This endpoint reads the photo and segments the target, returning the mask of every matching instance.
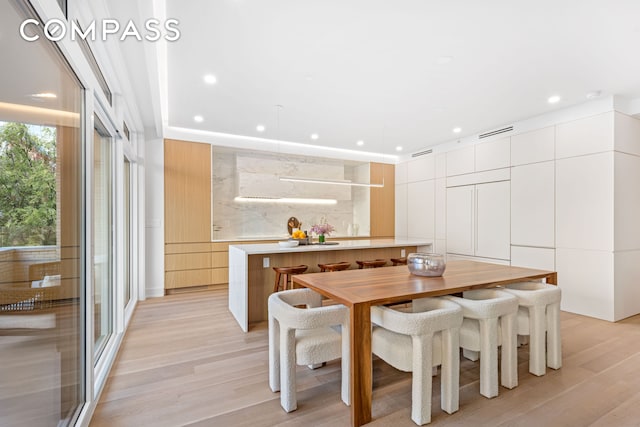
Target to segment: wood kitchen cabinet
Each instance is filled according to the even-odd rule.
[[[170,293],[181,288],[206,287],[219,283],[226,283],[227,263],[221,264],[220,260],[212,258],[211,227],[211,146],[207,144],[165,139],[165,292]]]
[[[447,239],[447,253],[505,260],[510,260],[510,181],[505,181],[468,185],[447,188],[447,215],[446,219]]]
[[[211,241],[211,145],[207,144],[165,139],[165,243],[198,243]]]

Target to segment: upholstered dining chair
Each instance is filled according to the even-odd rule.
[[[297,407],[296,386],[296,365],[307,365],[314,368],[325,362],[341,358],[341,372],[342,376],[341,397],[345,404],[350,405],[350,354],[349,331],[349,313],[347,307],[340,305],[322,306],[321,295],[310,289],[294,289],[271,294],[268,300],[269,346],[269,383],[272,391],[281,393],[281,405],[286,412],[294,411]]]
[[[459,330],[463,321],[462,310],[457,304],[441,298],[425,298],[414,300],[412,306],[413,312],[402,312],[383,306],[371,306],[371,316],[373,324],[372,337],[372,352],[386,362],[398,369],[407,372],[412,372],[412,401],[411,418],[418,426],[431,422],[432,368],[441,365],[441,408],[449,414],[456,412],[459,407]]]
[[[510,389],[518,386],[517,369],[517,348],[516,317],[518,309],[518,299],[503,290],[494,288],[467,291],[463,293],[463,298],[452,296],[443,297],[458,304],[462,307],[464,319],[460,331],[460,345],[466,358],[475,361],[480,357],[480,393],[487,398],[498,396],[498,347],[501,346],[501,385]]]
[[[540,376],[545,374],[547,366],[553,369],[559,369],[562,365],[562,355],[560,325],[560,313],[561,289],[557,286],[540,282],[521,282],[506,286],[504,290],[518,297],[519,307],[517,318],[517,335],[522,336],[529,336],[529,372],[535,375]]]

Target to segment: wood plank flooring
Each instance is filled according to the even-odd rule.
[[[340,366],[338,360],[314,371],[301,366],[297,369],[298,410],[288,414],[280,408],[279,393],[271,393],[268,384],[268,356],[267,325],[263,322],[244,335],[228,311],[226,289],[152,299],[139,304],[92,420],[91,426],[276,426],[349,426],[349,409],[340,401]],[[640,315],[617,323],[611,323],[562,312],[563,368],[557,371],[548,369],[544,377],[536,377],[528,373],[528,345],[519,349],[519,386],[511,390],[500,388],[500,396],[488,400],[479,394],[478,364],[462,359],[461,364],[460,410],[451,416],[440,410],[439,377],[434,377],[431,426],[640,426]],[[378,359],[374,361],[373,426],[415,426],[410,419],[411,393],[411,374],[398,371]]]

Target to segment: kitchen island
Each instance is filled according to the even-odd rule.
[[[345,261],[352,263],[351,269],[357,268],[355,260],[386,259],[391,265],[390,258],[398,258],[413,252],[431,252],[432,244],[431,240],[405,239],[372,239],[368,240],[348,240],[332,241],[339,243],[330,245],[306,245],[289,248],[282,248],[276,243],[229,245],[229,309],[236,319],[243,331],[247,332],[251,323],[267,320],[267,298],[272,293],[275,277],[274,266],[292,266],[304,264],[309,267],[307,272],[319,272],[318,263],[329,263]]]

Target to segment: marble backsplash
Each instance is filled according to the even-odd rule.
[[[324,218],[337,229],[332,235],[338,237],[352,235],[369,235],[369,188],[312,184],[306,187],[278,180],[277,175],[322,178],[363,180],[362,176],[369,171],[368,163],[347,162],[340,160],[276,154],[260,152],[214,148],[212,165],[213,211],[213,240],[287,238],[287,220],[293,216],[302,222],[302,229],[307,230]],[[240,202],[233,200],[238,196],[284,197],[331,198],[338,200],[336,205],[314,205],[271,203]]]

